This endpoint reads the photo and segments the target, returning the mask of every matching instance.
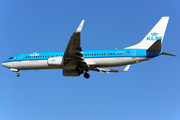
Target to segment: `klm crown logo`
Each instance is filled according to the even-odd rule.
[[[154,33],[156,32],[150,34],[153,36],[157,36],[158,34],[159,33]]]
[[[162,39],[162,36],[158,36],[158,33],[154,32],[155,33],[151,33],[151,36],[149,36],[148,35],[147,40],[152,41],[159,40],[157,39]]]
[[[57,60],[53,59],[50,61],[54,62]]]

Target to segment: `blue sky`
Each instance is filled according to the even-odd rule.
[[[156,0],[146,1],[138,0],[134,1],[124,0],[106,0],[102,1],[96,0],[87,1],[81,0],[76,1],[74,0],[59,1],[35,0],[26,1],[22,0],[12,0],[6,1],[0,0],[0,52],[1,56],[0,61],[1,63],[13,55],[29,52],[46,51],[61,51],[65,50],[70,37],[78,26],[82,19],[86,19],[81,36],[81,41],[82,49],[86,50],[93,49],[105,49],[124,48],[140,42],[144,37],[159,20],[163,16],[171,16],[167,28],[162,47],[164,51],[178,55],[178,57],[162,56],[153,59],[147,62],[138,63],[131,66],[129,71],[124,73],[113,73],[109,74],[94,72],[90,72],[91,78],[87,81],[83,76],[77,77],[63,77],[62,70],[19,71],[21,75],[18,79],[13,72],[2,66],[0,68],[1,75],[0,80],[0,120],[59,120],[121,120],[180,120],[180,95],[179,58],[180,44],[179,40],[180,22],[179,6],[180,2],[177,0]],[[122,69],[122,67],[117,67],[116,69]]]

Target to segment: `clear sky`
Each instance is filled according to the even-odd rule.
[[[87,81],[83,76],[77,77],[64,77],[61,70],[20,71],[21,76],[17,78],[14,73],[0,65],[0,120],[180,120],[180,81],[179,70],[180,66],[179,59],[180,44],[179,40],[180,30],[180,4],[179,0],[133,0],[89,0],[55,0],[51,1],[47,0],[0,0],[0,61],[1,63],[10,57],[17,54],[29,52],[52,51],[63,51],[67,46],[69,39],[80,23],[83,18],[85,21],[81,36],[81,41],[82,49],[86,50],[93,49],[107,49],[124,48],[135,44],[141,41],[144,37],[159,20],[162,16],[170,16],[162,47],[166,53],[167,52],[178,55],[178,57],[160,56],[149,61],[131,65],[129,72],[119,73],[112,73],[108,74],[95,72],[89,72],[91,76]],[[112,68],[115,69],[123,69],[123,67]]]

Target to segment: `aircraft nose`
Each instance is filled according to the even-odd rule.
[[[8,63],[2,63],[2,66],[6,67],[6,64]]]

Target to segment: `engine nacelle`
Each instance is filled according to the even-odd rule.
[[[48,61],[48,65],[63,65],[63,57],[52,57],[54,58],[49,58]]]
[[[80,74],[74,69],[63,69],[63,76],[80,76]]]

